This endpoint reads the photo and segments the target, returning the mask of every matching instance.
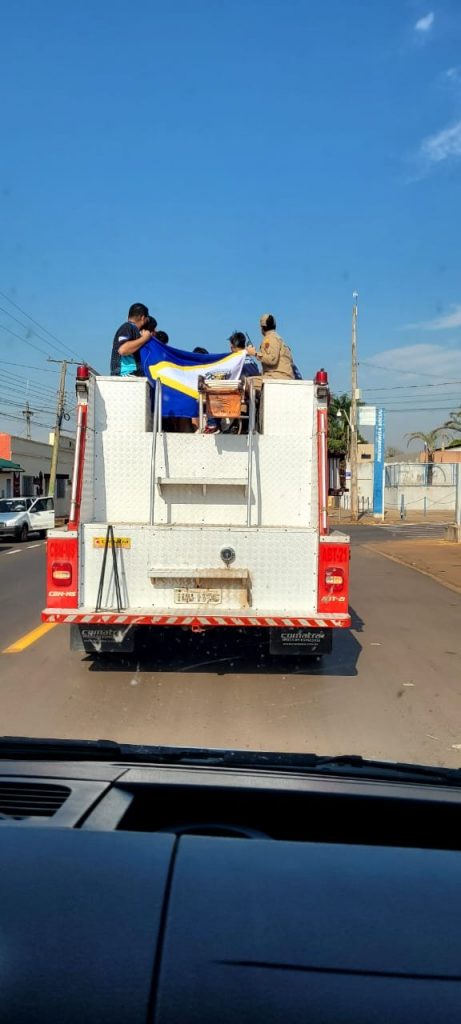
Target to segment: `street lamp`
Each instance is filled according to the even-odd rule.
[[[345,418],[351,430],[352,430],[352,427],[350,418],[346,410],[347,409],[338,409],[336,415],[337,418],[340,419]]]
[[[346,421],[352,436],[354,431],[354,428],[352,424],[349,416],[346,409],[338,409],[336,414],[336,418],[341,420],[345,419]],[[350,459],[351,457],[351,451],[350,436],[347,439],[347,450]]]

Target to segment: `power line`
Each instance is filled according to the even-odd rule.
[[[52,383],[43,383],[28,375],[22,375],[13,373],[9,370],[3,370],[3,376],[6,380],[19,383],[26,382],[42,391],[50,391],[54,393],[57,389],[50,384]]]
[[[48,353],[41,349],[39,347],[29,340],[24,338],[13,331],[7,326],[3,324],[0,324],[0,330],[2,330],[6,333],[26,344],[42,355],[47,359]]]
[[[457,379],[453,379],[453,380],[434,383],[423,384],[387,386],[377,387],[367,387],[362,389],[365,393],[390,391],[401,390],[407,390],[435,388],[447,386],[452,386],[457,384],[461,384],[461,380]]]
[[[18,387],[28,387],[32,390],[36,390],[40,394],[50,394],[54,395],[56,393],[56,389],[51,386],[43,384],[40,382],[27,377],[23,378],[9,375],[8,371],[4,371],[3,378],[3,384],[9,387],[17,386]]]
[[[24,422],[23,417],[15,415],[7,411],[0,409],[0,415],[9,420],[19,421],[22,423]],[[52,426],[44,423],[40,421],[36,421],[35,425],[44,428],[48,430],[53,430]]]
[[[422,401],[429,403],[440,402],[441,398],[433,397],[424,395],[426,396],[408,397],[403,399],[399,397],[394,398],[390,396],[381,400],[380,398],[377,404],[380,406],[384,406],[387,404],[397,404],[411,409],[413,403],[420,403]],[[448,405],[448,401],[453,404],[459,403],[460,399],[460,395],[454,396],[448,395],[446,399]]]
[[[362,360],[359,365],[381,370],[386,372],[390,372],[394,374],[408,374],[414,376],[426,376],[432,379],[440,375],[425,372],[418,370],[405,370],[401,368],[393,368],[384,366],[367,361]]]
[[[386,408],[386,412],[401,413],[399,414],[422,412],[451,412],[452,410],[451,406],[444,407],[421,407],[415,408],[413,407],[409,409],[407,408]]]
[[[0,388],[4,390],[8,396],[12,393],[20,393],[22,397],[27,393],[30,395],[36,395],[40,399],[45,398],[51,400],[55,397],[56,391],[41,390],[38,386],[30,385],[28,387],[26,382],[18,382],[6,379],[0,384]]]
[[[50,337],[59,343],[60,347],[70,352],[74,357],[77,354],[71,350],[64,342],[37,321],[5,293],[0,290],[0,295],[4,298],[17,309],[41,330]],[[9,312],[8,315],[13,316]]]
[[[11,401],[7,399],[2,396],[0,400],[3,405],[7,405],[19,409],[23,403],[15,400]],[[45,413],[53,413],[53,409],[51,406],[38,408],[34,402],[35,411]]]
[[[22,363],[10,362],[2,359],[1,364],[3,366],[13,366],[19,368],[35,370],[40,372],[55,373],[55,371],[44,367],[40,367]]]

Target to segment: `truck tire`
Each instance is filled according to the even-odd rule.
[[[20,542],[24,542],[27,541],[28,537],[29,530],[28,529],[27,523],[23,523],[22,527],[18,530],[17,534],[17,538]]]

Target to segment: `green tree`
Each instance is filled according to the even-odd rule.
[[[348,422],[348,416],[350,419],[350,409],[351,401],[349,396],[344,393],[340,395],[332,395],[331,398],[328,413],[328,449],[330,454],[345,458],[349,452],[350,436],[350,428]],[[340,417],[337,413],[341,413]]]
[[[328,413],[328,450],[330,454],[345,458],[348,456],[350,447],[350,426],[349,426],[351,402],[350,396],[345,393],[337,395],[331,395],[330,403]],[[358,437],[359,443],[363,443],[364,439],[359,432]]]

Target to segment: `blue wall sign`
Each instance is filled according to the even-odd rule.
[[[384,463],[385,441],[385,422],[384,409],[378,408],[376,411],[376,417],[374,435],[374,464],[373,487],[373,510],[374,514],[384,515]]]

